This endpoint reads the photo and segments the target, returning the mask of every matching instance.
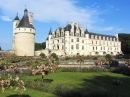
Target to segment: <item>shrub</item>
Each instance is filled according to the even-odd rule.
[[[39,56],[43,58],[45,58],[46,55],[43,53],[42,52]]]
[[[50,84],[48,83],[42,82],[42,80],[38,79],[33,80],[35,81],[30,81],[26,82],[26,87],[36,90],[38,90],[44,92],[49,92],[50,90]]]
[[[31,96],[24,94],[20,95],[16,94],[13,94],[6,97],[31,97]]]
[[[64,72],[104,72],[111,71],[109,69],[105,68],[92,67],[88,68],[81,68],[83,70],[79,70],[81,69],[76,67],[64,67],[62,68],[58,68],[57,71]]]
[[[112,59],[111,58],[111,55],[110,54],[106,54],[105,58],[108,60]]]
[[[56,61],[59,60],[58,56],[54,53],[51,54],[51,55]]]
[[[122,74],[129,76],[130,76],[130,68],[118,68],[113,70],[112,71],[112,72]]]
[[[67,56],[66,55],[65,60],[69,60],[71,58]]]
[[[94,60],[98,60],[98,58],[96,56],[92,59]]]
[[[110,63],[110,67],[118,67],[118,61],[114,60],[113,59]]]

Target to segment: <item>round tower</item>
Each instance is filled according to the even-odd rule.
[[[32,16],[30,17],[28,16],[28,11],[26,8],[24,11],[24,15],[18,25],[16,24],[18,23],[14,23],[14,28],[15,28],[14,33],[15,38],[14,41],[15,54],[18,56],[34,56],[34,53],[35,49],[34,51],[35,43],[34,45],[35,41],[35,29],[32,23]],[[15,26],[15,25],[17,25],[16,29]],[[30,18],[31,18],[30,20],[29,18]]]

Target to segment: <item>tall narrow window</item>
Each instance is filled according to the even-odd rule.
[[[73,42],[73,39],[71,39],[71,42]]]
[[[71,49],[73,49],[73,45],[71,45]]]
[[[79,38],[77,38],[77,42],[79,42]]]
[[[76,49],[79,49],[79,44],[76,44]]]
[[[82,46],[82,50],[84,50],[84,46]]]

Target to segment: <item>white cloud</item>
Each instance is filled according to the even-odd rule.
[[[6,16],[1,16],[1,19],[5,21],[9,21],[8,22],[12,21],[10,17]]]
[[[4,14],[11,17],[13,20],[15,16],[18,11],[20,17],[22,17],[23,13],[24,8],[25,10],[25,5],[28,5],[26,6],[28,10],[34,13],[34,19],[41,22],[47,22],[45,23],[52,22],[56,22],[57,24],[64,25],[68,22],[78,22],[85,27],[87,26],[87,28],[91,30],[92,29],[98,26],[98,23],[103,23],[105,20],[101,18],[100,19],[100,14],[102,14],[108,10],[105,11],[105,10],[101,12],[99,9],[100,9],[100,6],[95,6],[95,4],[92,8],[92,6],[81,7],[75,5],[78,3],[78,0],[5,0],[0,2],[0,7]],[[102,30],[115,30],[115,28],[109,27],[105,27],[107,28],[103,28]],[[94,9],[94,6],[96,7]]]

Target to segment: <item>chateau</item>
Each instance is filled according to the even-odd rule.
[[[34,56],[34,51],[35,35],[35,29],[33,25],[33,13],[30,12],[28,17],[28,11],[25,7],[24,14],[21,20],[19,19],[18,15],[16,16],[13,22],[13,38],[12,49],[17,56]]]
[[[95,33],[89,32],[86,28],[85,32],[82,26],[81,28],[78,23],[74,23],[72,22],[64,27],[59,27],[55,30],[57,31],[52,31],[52,29],[50,29],[48,36],[46,40],[46,49],[44,50],[39,51],[35,51],[35,29],[33,25],[33,13],[30,12],[28,16],[28,11],[25,7],[24,14],[21,20],[19,19],[18,14],[15,18],[13,22],[13,36],[12,49],[16,56],[31,56],[38,55],[43,52],[44,53],[47,55],[51,52],[51,53],[55,53],[58,55],[78,55],[76,54],[85,55],[103,55],[108,54],[115,55],[121,53],[121,43],[118,38],[118,34],[115,34],[115,36],[106,35]]]
[[[121,51],[121,43],[118,38],[118,34],[115,34],[115,36],[101,34],[89,32],[87,29],[84,31],[83,27],[79,27],[78,23],[74,23],[72,22],[65,27],[59,27],[55,30],[57,31],[52,31],[52,29],[50,29],[48,36],[46,40],[46,49],[52,52],[54,52],[58,54],[59,55],[78,55],[76,54],[85,55],[103,55],[108,54],[115,55],[120,53]]]

